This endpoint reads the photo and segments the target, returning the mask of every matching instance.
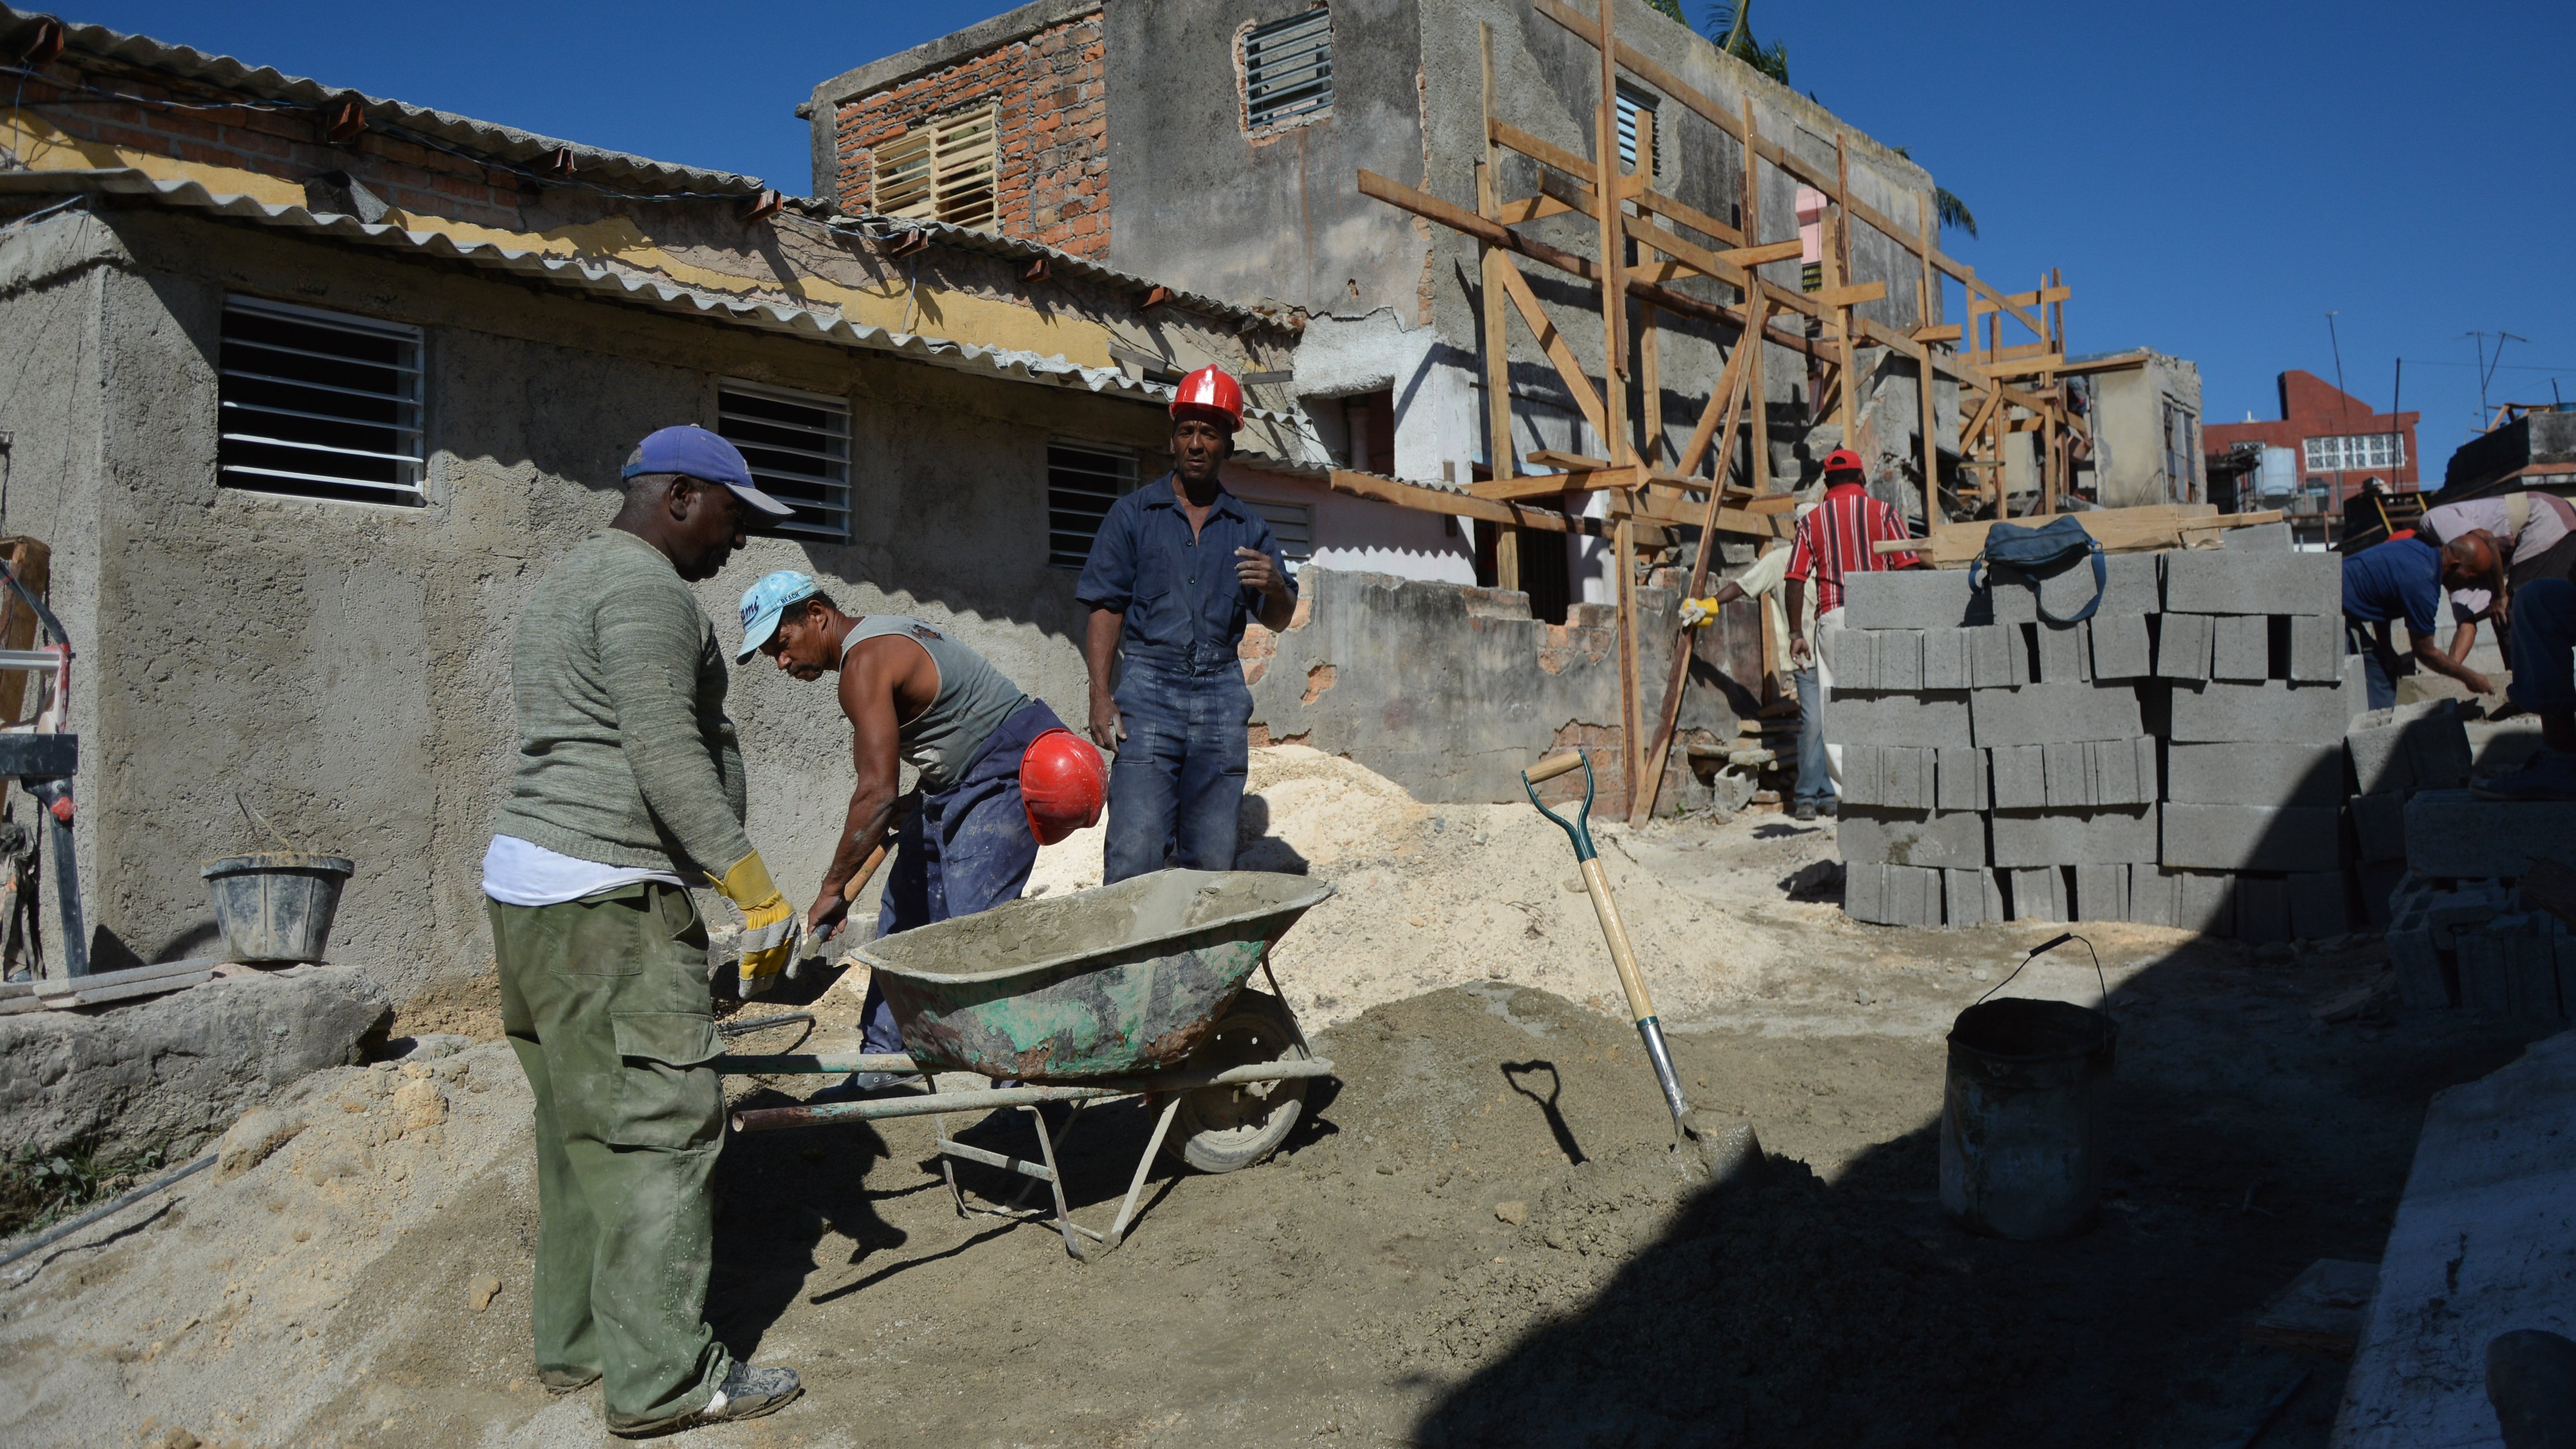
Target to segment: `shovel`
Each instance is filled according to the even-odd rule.
[[[1662,1030],[1587,825],[1594,794],[1594,777],[1586,755],[1577,750],[1546,758],[1522,774],[1531,803],[1568,835],[1638,1032],[1672,1116],[1678,1139],[1693,1146],[1712,1177],[1726,1180],[1759,1166],[1763,1156],[1750,1126],[1736,1124],[1714,1131],[1703,1128],[1686,1102],[1667,1050]],[[1572,822],[1539,802],[1534,785],[1578,769],[1586,774],[1586,789],[1582,807]]]

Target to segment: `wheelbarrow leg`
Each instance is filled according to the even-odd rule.
[[[1090,1261],[1090,1256],[1082,1241],[1082,1230],[1073,1223],[1063,1189],[1063,1175],[1058,1165],[1047,1123],[1037,1107],[1031,1106],[1023,1109],[1029,1113],[1039,1141],[1043,1162],[1048,1171],[1056,1212],[1057,1225],[1069,1253],[1079,1261]]]
[[[1136,1211],[1140,1195],[1176,1115],[1182,1095],[1174,1093],[1164,1107],[1131,1181],[1130,1187],[1108,1233],[1102,1243],[1102,1252],[1114,1250],[1122,1241]]]

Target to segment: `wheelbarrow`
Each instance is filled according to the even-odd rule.
[[[1332,1062],[1313,1057],[1270,969],[1268,951],[1300,916],[1334,892],[1330,884],[1275,873],[1168,870],[1064,897],[1023,901],[876,940],[857,953],[881,983],[909,1052],[896,1054],[724,1056],[715,1065],[731,1076],[918,1071],[923,1090],[877,1100],[741,1110],[732,1115],[735,1131],[935,1116],[941,1172],[959,1212],[1035,1219],[1044,1214],[970,1203],[954,1172],[957,1160],[1002,1169],[1052,1189],[1055,1225],[1076,1260],[1094,1261],[1122,1243],[1158,1153],[1210,1174],[1252,1166],[1274,1152],[1298,1121],[1309,1081],[1332,1074]],[[1135,1096],[1161,1108],[1122,1204],[1106,1232],[1075,1223],[1065,1197],[1058,1152],[1086,1107]],[[953,1140],[945,1116],[1025,1108],[1038,1140],[1036,1161]],[[938,1072],[965,1072],[1018,1086],[942,1091]],[[1071,1108],[1052,1130],[1040,1108],[1054,1102]],[[1256,968],[1270,993],[1246,990]]]

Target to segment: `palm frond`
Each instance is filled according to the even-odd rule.
[[[1652,8],[1687,28],[1688,22],[1680,4],[1680,0],[1648,0]]]
[[[1964,231],[1973,239],[1978,237],[1978,226],[1973,214],[1960,198],[1946,188],[1936,185],[1934,199],[1936,216],[1941,226]]]

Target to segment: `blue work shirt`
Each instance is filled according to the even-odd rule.
[[[1077,585],[1076,600],[1092,608],[1120,611],[1123,616],[1122,649],[1127,659],[1200,674],[1238,665],[1236,649],[1263,597],[1239,582],[1234,551],[1240,546],[1266,554],[1293,594],[1296,587],[1266,520],[1220,486],[1202,529],[1195,536],[1169,473],[1115,501],[1102,522]]]
[[[2343,609],[2349,616],[2373,624],[2402,618],[2410,632],[2429,636],[2434,633],[2442,604],[2441,553],[2418,538],[2404,538],[2378,544],[2348,556],[2342,566]]]

